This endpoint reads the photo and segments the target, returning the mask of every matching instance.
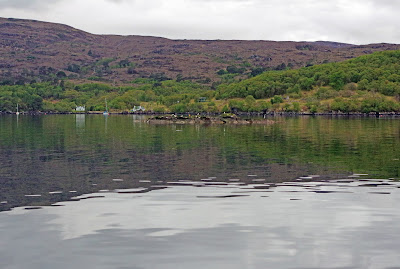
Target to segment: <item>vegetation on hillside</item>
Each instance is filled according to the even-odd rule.
[[[225,83],[258,75],[267,70],[283,70],[287,68],[297,68],[329,62],[337,62],[374,52],[400,49],[400,45],[387,43],[363,45],[342,44],[333,42],[288,42],[229,40],[172,40],[164,38],[139,36],[99,35],[92,34],[64,25],[52,23],[9,18],[0,18],[0,85],[20,85],[36,82],[53,82],[58,79],[67,78],[75,83],[81,83],[88,80],[105,83],[124,85],[133,79],[142,78],[153,78],[184,79],[210,86],[221,82]]]
[[[0,111],[14,111],[18,103],[21,111],[28,111],[69,112],[74,110],[76,106],[85,106],[87,111],[101,111],[105,109],[105,99],[107,99],[109,108],[115,111],[129,111],[133,106],[143,105],[148,111],[161,112],[228,112],[233,111],[256,112],[267,111],[312,112],[396,112],[400,111],[400,51],[379,52],[339,63],[331,63],[306,67],[295,70],[268,71],[248,79],[219,85],[215,90],[206,85],[179,77],[173,80],[159,74],[150,78],[138,78],[123,86],[115,86],[103,83],[93,83],[75,84],[61,73],[50,82],[33,83],[20,85],[6,85],[0,86]],[[228,69],[233,72],[239,70]]]
[[[298,111],[303,110],[314,112],[318,110],[325,111],[359,112],[392,111],[399,111],[400,81],[400,51],[379,52],[339,63],[331,63],[302,68],[297,70],[275,71],[266,72],[258,76],[235,83],[220,85],[217,90],[216,99],[245,98],[252,95],[255,99],[273,98],[271,100],[274,105],[274,110]],[[285,102],[278,96],[285,96]],[[300,107],[301,103],[306,107]]]
[[[138,80],[132,86],[116,87],[107,84],[95,83],[89,83],[76,85],[67,81],[62,81],[56,85],[49,83],[35,83],[27,85],[0,86],[0,111],[15,111],[18,102],[21,111],[71,112],[78,106],[85,106],[87,111],[101,111],[105,110],[105,99],[110,109],[116,111],[127,111],[136,106],[146,104],[144,108],[157,112],[171,111],[174,112],[197,111],[218,111],[215,107],[215,103],[211,102],[203,103],[198,103],[199,97],[205,97],[206,100],[211,100],[215,93],[202,85],[186,81],[179,82],[171,80],[166,81]]]

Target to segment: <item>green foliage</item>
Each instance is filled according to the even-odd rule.
[[[277,70],[286,70],[287,67],[285,63],[281,63],[281,64],[275,67],[274,69]]]
[[[68,66],[67,69],[67,70],[71,72],[78,73],[81,71],[81,67],[79,65],[75,64],[72,64]]]
[[[361,111],[365,113],[378,112],[386,112],[399,111],[400,109],[399,103],[396,103],[392,101],[388,100],[386,100],[380,96],[377,96],[371,95],[362,101],[361,106]]]
[[[260,111],[266,111],[271,110],[269,109],[273,106],[272,105],[270,102],[261,101],[257,102],[257,103],[260,109]]]
[[[271,104],[276,104],[283,103],[283,98],[280,96],[277,95],[275,96],[271,99]]]
[[[352,91],[357,90],[362,90],[379,92],[385,95],[392,96],[400,94],[400,51],[385,51],[363,56],[340,63],[330,63],[303,68],[297,70],[269,71],[249,79],[227,85],[225,84],[218,86],[216,96],[218,99],[241,98],[251,95],[258,99],[271,97],[301,90],[306,91],[313,89],[314,87],[329,86],[338,91],[346,88]],[[260,70],[253,70],[256,75]]]
[[[181,82],[183,79],[183,75],[182,74],[178,74],[176,77],[176,82]]]
[[[241,74],[245,72],[246,70],[246,68],[242,67],[238,67],[231,65],[230,67],[229,65],[226,69],[227,72],[231,74],[235,74],[236,73]]]
[[[206,111],[206,109],[203,104],[199,103],[188,103],[186,107],[186,111],[183,112],[202,112]]]
[[[244,101],[240,100],[233,99],[235,100],[230,100],[229,102],[229,106],[232,112],[233,111],[247,111],[247,108]]]
[[[105,67],[109,67],[109,64],[115,60],[112,58],[103,58],[101,59],[98,61],[97,61],[96,65]]]
[[[57,72],[56,76],[59,78],[66,78],[66,76],[65,72],[61,71]]]
[[[165,108],[161,106],[157,106],[153,108],[153,111],[157,113],[164,113],[165,112]]]
[[[250,66],[245,63],[238,67],[232,65],[219,72],[222,84],[210,86],[202,84],[210,81],[206,79],[193,82],[179,74],[172,81],[163,73],[153,73],[147,78],[137,78],[128,86],[120,87],[98,82],[75,85],[67,80],[65,72],[43,66],[39,68],[38,81],[51,81],[27,84],[25,77],[17,81],[3,80],[0,87],[0,111],[14,111],[17,103],[22,111],[58,111],[63,112],[72,111],[76,105],[84,105],[88,111],[93,110],[100,111],[105,109],[104,97],[108,100],[109,108],[121,111],[130,110],[133,106],[149,104],[149,107],[160,111],[185,112],[216,112],[221,105],[219,99],[229,99],[229,103],[222,108],[222,112],[238,111],[247,112],[255,112],[271,110],[280,110],[296,112],[306,109],[313,113],[320,111],[362,112],[367,113],[399,111],[400,81],[400,51],[387,51],[364,56],[340,63],[331,63],[295,70],[269,71],[248,79],[240,81],[235,79]],[[102,80],[101,75],[110,71],[109,64],[117,60],[109,58],[102,58],[94,65],[97,76],[92,79]],[[86,66],[82,67],[76,64],[70,64],[67,69],[77,77],[84,72],[89,72]],[[114,63],[121,68],[133,68],[128,59]],[[252,75],[262,72],[263,68],[252,69]],[[200,97],[205,98],[208,102],[198,103]],[[33,75],[27,70],[23,70],[22,74]],[[288,69],[281,64],[279,69]],[[271,98],[270,103],[265,100]]]
[[[186,104],[180,103],[178,104],[177,104],[170,106],[170,108],[171,112],[178,113],[183,113],[188,111],[187,108]]]
[[[337,97],[339,93],[331,88],[329,87],[320,87],[315,94],[316,97],[321,100],[333,98]]]
[[[156,81],[155,80],[147,78],[137,78],[132,81],[130,82],[133,84],[152,84]]]
[[[301,108],[300,110],[300,104],[298,102],[294,102],[292,105],[292,111],[295,112],[300,112]]]
[[[360,111],[360,104],[359,100],[355,99],[338,98],[337,97],[331,105],[331,110],[337,112],[341,112],[345,113],[354,112]]]
[[[252,68],[251,71],[250,75],[253,77],[261,74],[265,71],[266,71],[266,69],[262,67],[255,67],[257,68]]]
[[[256,103],[256,99],[251,95],[249,95],[245,98],[245,102],[247,106],[252,106]]]
[[[340,71],[335,72],[331,74],[330,79],[330,86],[335,89],[338,90],[342,89],[345,84],[345,82],[346,78],[344,73],[341,69]]]
[[[67,100],[63,100],[55,104],[54,105],[54,110],[60,112],[70,112],[74,110],[76,106],[74,102],[70,102]]]
[[[221,69],[217,71],[217,74],[220,75],[220,76],[228,73],[226,70],[222,69]]]
[[[149,78],[153,80],[161,82],[160,81],[170,80],[171,79],[167,77],[165,73],[161,72],[163,73],[156,73],[150,74]]]
[[[229,113],[230,111],[229,107],[227,106],[229,105],[226,105],[222,108],[221,112],[224,113]]]
[[[311,105],[310,110],[311,113],[317,113],[318,111],[318,109],[316,105]]]

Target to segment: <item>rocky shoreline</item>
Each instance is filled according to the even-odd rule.
[[[169,124],[204,124],[208,125],[215,124],[226,124],[243,125],[258,124],[267,125],[275,123],[276,121],[268,119],[258,119],[240,118],[235,115],[224,115],[224,114],[218,117],[196,116],[178,116],[174,115],[168,116],[158,116],[152,117],[146,120],[147,123],[164,125]]]
[[[342,116],[371,117],[400,117],[400,112],[373,112],[369,113],[353,112],[348,113],[336,112],[324,112],[320,113],[300,112],[276,112],[272,111],[270,112],[238,112],[234,113],[239,117],[260,117],[287,116]],[[185,116],[190,115],[195,115],[209,117],[214,117],[223,116],[225,113],[206,113],[208,112],[198,113],[189,112],[183,113],[172,113],[168,112],[164,113],[154,112],[109,112],[110,115],[146,115],[150,116],[154,115],[181,115]],[[104,113],[99,111],[81,112],[54,112],[32,111],[28,112],[20,112],[20,115],[66,115],[73,114],[96,115],[100,115]],[[0,115],[6,115],[15,114],[15,112],[1,112],[0,110]]]

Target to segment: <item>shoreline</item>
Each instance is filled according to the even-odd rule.
[[[237,116],[242,117],[258,117],[291,116],[320,116],[343,117],[400,117],[400,112],[373,112],[371,113],[353,112],[348,113],[334,112],[312,113],[308,112],[271,112],[273,111],[264,113],[260,112],[241,112],[233,113]],[[202,113],[194,112],[175,113],[169,112],[109,112],[109,115],[141,115],[145,116],[166,115],[172,115],[213,116],[221,116],[226,113],[200,112]],[[32,111],[27,112],[20,112],[19,115],[102,115],[103,112],[92,111],[88,112],[52,112]],[[0,115],[15,115],[15,112],[0,112]]]

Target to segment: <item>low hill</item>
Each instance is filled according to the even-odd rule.
[[[299,93],[302,91],[308,91],[318,86],[329,86],[336,90],[342,90],[346,84],[353,83],[358,84],[360,90],[365,90],[376,91],[386,95],[400,95],[400,50],[395,51],[378,52],[371,55],[361,56],[357,58],[338,63],[332,63],[312,66],[295,70],[277,71],[269,71],[255,77],[238,82],[219,86],[218,90],[217,97],[222,98],[244,97],[251,95],[258,99],[291,93]]]
[[[295,70],[277,71],[270,71],[246,80],[234,83],[220,85],[215,96],[218,99],[244,98],[259,99],[272,98],[271,103],[276,104],[274,110],[297,111],[312,110],[352,112],[387,112],[400,110],[400,50],[393,51],[377,52],[371,55],[366,55],[339,63],[332,63],[312,66]],[[240,110],[248,110],[243,102],[229,105]],[[284,107],[279,103],[285,103]]]
[[[139,36],[95,35],[64,25],[37,21],[6,18],[0,18],[0,84],[8,85],[50,81],[67,77],[75,82],[100,81],[121,85],[126,84],[137,78],[149,78],[161,81],[170,79],[189,80],[207,85],[226,81],[226,77],[246,78],[251,75],[256,75],[266,70],[296,68],[329,62],[337,62],[378,51],[400,49],[398,44],[375,44],[359,46],[325,41],[309,42],[242,41],[236,40],[227,41],[221,40],[172,40],[164,38]]]

